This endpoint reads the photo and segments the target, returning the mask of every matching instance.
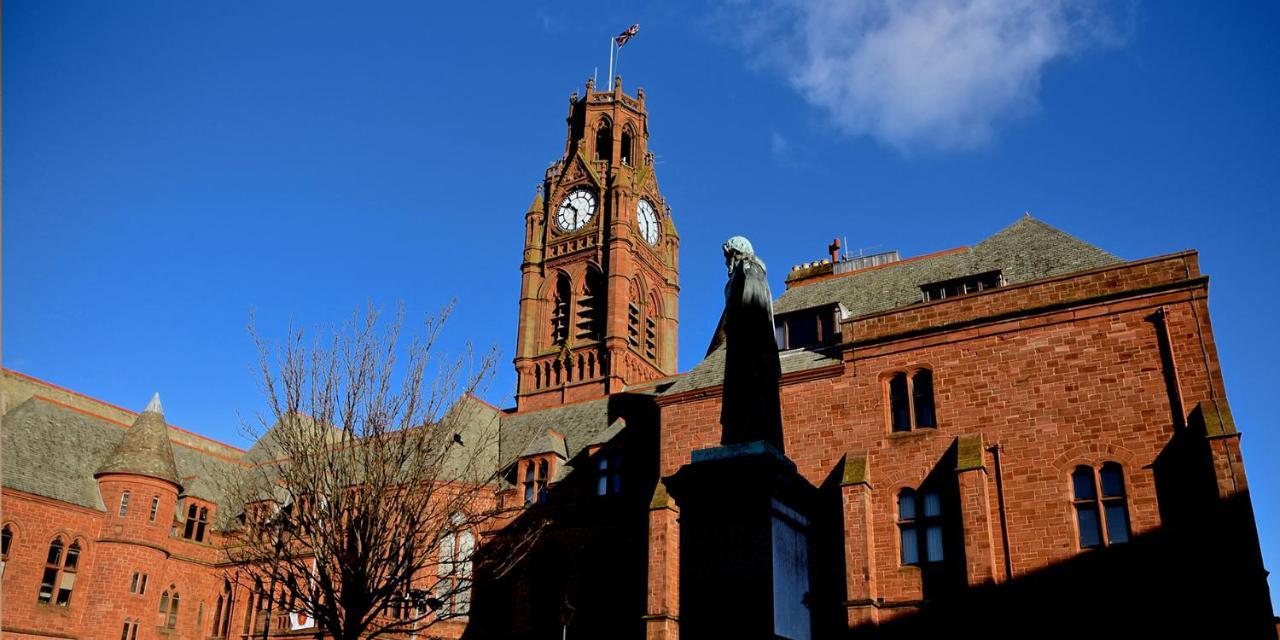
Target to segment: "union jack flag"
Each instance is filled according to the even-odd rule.
[[[639,24],[637,23],[632,25],[615,37],[615,42],[618,47],[620,47],[624,45],[638,33],[639,28]]]

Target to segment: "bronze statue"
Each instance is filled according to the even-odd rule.
[[[774,325],[771,292],[767,281],[765,264],[755,254],[750,242],[745,237],[735,236],[724,242],[723,249],[729,278],[725,288],[725,308],[707,354],[724,345],[725,355],[721,415],[722,434],[721,445],[727,445],[763,440],[783,452],[783,443],[779,396],[780,365]]]

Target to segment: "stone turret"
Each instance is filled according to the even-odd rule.
[[[181,487],[162,407],[157,392],[104,463],[95,473],[95,478],[108,474],[126,474],[146,476],[170,482]]]

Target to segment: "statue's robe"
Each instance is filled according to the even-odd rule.
[[[723,344],[726,349],[720,423],[722,427],[721,445],[727,445],[763,440],[783,452],[782,426],[779,397],[780,364],[774,326],[771,294],[764,269],[753,261],[741,260],[734,267],[726,287],[726,305],[709,352]]]

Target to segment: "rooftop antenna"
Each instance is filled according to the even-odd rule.
[[[597,84],[598,66],[597,67],[593,67],[593,71],[592,82],[593,86]]]
[[[843,236],[842,239],[844,247],[844,260],[849,260],[849,245],[847,240],[847,236]]]

